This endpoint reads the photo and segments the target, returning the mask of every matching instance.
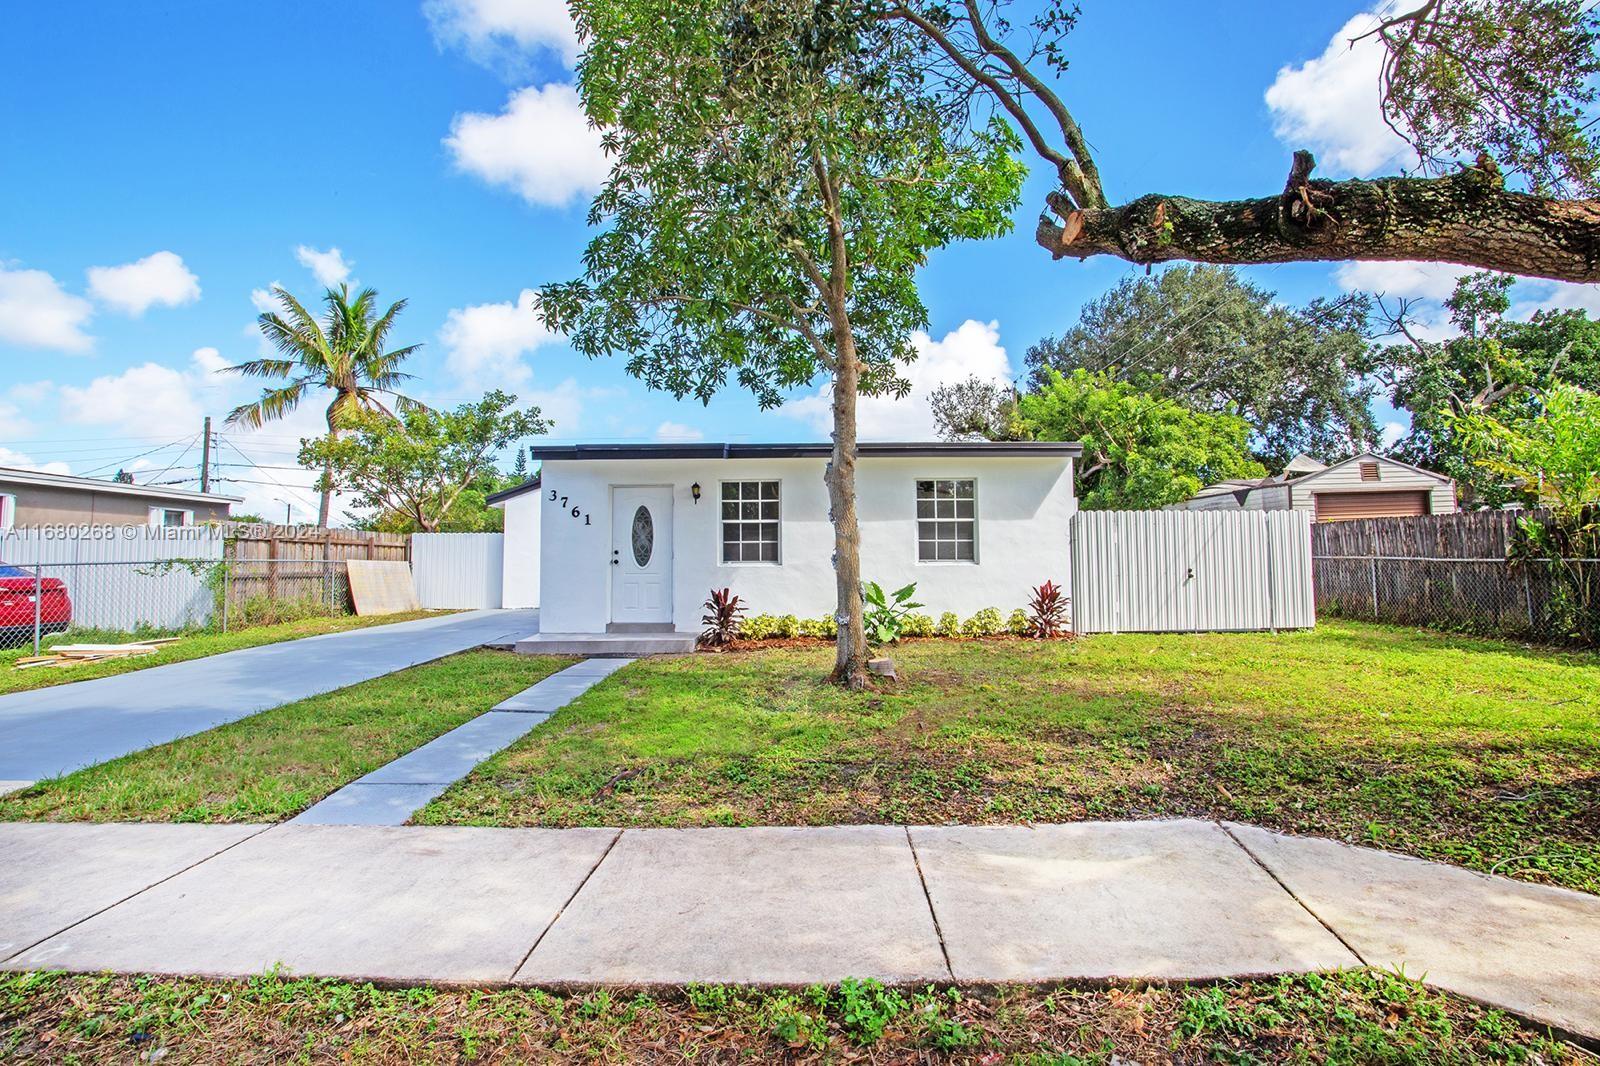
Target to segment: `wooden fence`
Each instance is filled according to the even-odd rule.
[[[227,538],[225,586],[228,604],[236,606],[259,600],[320,603],[337,612],[348,608],[348,580],[344,561],[351,559],[406,560],[410,557],[408,535],[300,526],[280,526],[261,523],[224,523],[223,528]]]
[[[1507,560],[1516,535],[1518,512],[1484,511],[1446,515],[1368,519],[1316,524],[1312,531],[1312,553],[1318,613],[1537,640],[1562,640],[1551,607],[1553,584],[1547,567]]]

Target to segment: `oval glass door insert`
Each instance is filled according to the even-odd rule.
[[[653,542],[654,538],[653,519],[647,507],[642,505],[637,508],[632,520],[631,533],[632,552],[637,564],[641,569],[647,566],[653,553]]]

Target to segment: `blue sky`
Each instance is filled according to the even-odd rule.
[[[277,282],[308,299],[341,276],[409,302],[396,341],[425,343],[413,392],[432,403],[460,403],[497,384],[546,409],[559,440],[816,439],[823,435],[815,389],[775,414],[732,392],[707,407],[648,392],[614,361],[588,362],[536,327],[523,291],[574,275],[586,237],[584,209],[603,164],[574,109],[570,30],[561,5],[544,0],[342,0],[337,4],[225,5],[203,0],[143,4],[56,2],[10,7],[0,49],[0,463],[108,473],[125,464],[144,480],[194,476],[197,452],[184,452],[205,413],[220,418],[254,389],[214,370],[258,354],[252,323],[263,288]],[[1377,119],[1373,58],[1343,49],[1360,3],[1312,2],[1284,20],[1281,6],[1234,0],[1225,20],[1209,5],[1086,0],[1063,90],[1095,146],[1113,200],[1155,191],[1222,197],[1261,194],[1281,184],[1293,146],[1317,149],[1328,174],[1395,173],[1405,156]],[[1052,263],[1031,241],[1031,223],[1049,181],[1037,174],[1011,237],[939,252],[921,279],[932,322],[910,400],[867,405],[866,436],[927,437],[926,390],[954,376],[1019,373],[1027,345],[1072,323],[1080,306],[1130,270],[1116,261]],[[229,432],[223,473],[254,510],[305,518],[312,499],[305,474],[290,469],[296,438],[315,429],[316,409],[257,433]],[[1453,269],[1395,264],[1362,268],[1297,265],[1246,271],[1292,303],[1358,286],[1434,297],[1448,292]],[[1525,301],[1587,303],[1583,291],[1523,285]]]

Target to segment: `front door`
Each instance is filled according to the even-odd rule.
[[[615,623],[672,623],[672,491],[669,487],[615,488],[613,499],[611,571],[612,575],[612,599],[611,620]]]

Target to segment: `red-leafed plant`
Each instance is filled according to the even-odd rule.
[[[1066,619],[1069,602],[1062,589],[1047,579],[1042,585],[1033,589],[1033,595],[1028,604],[1030,635],[1040,639],[1054,639],[1066,634]]]
[[[703,605],[706,612],[701,620],[705,628],[699,638],[699,643],[706,646],[721,647],[732,643],[737,636],[745,609],[739,597],[731,593],[730,588],[711,589],[710,595]]]

